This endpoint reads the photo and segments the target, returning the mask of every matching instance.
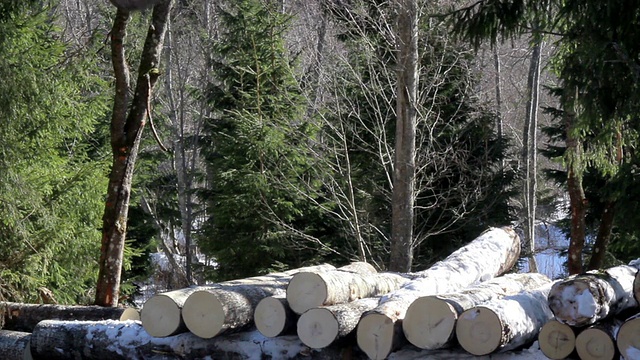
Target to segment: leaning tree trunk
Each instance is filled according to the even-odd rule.
[[[553,319],[544,324],[544,325],[541,329],[538,338],[539,346],[544,355],[550,359],[564,359],[569,357],[573,354],[577,355],[575,349],[576,333],[581,331],[568,325]]]
[[[525,273],[523,274],[507,274],[454,293],[427,296],[416,299],[409,307],[402,324],[404,334],[408,341],[419,348],[432,350],[452,346],[455,339],[455,327],[458,317],[465,311],[490,300],[516,294],[524,290],[533,290],[551,282],[546,275],[535,273]]]
[[[520,251],[520,241],[518,235],[510,228],[492,228],[467,245],[454,252],[444,260],[437,263],[428,269],[416,274],[418,278],[403,285],[400,289],[382,297],[379,305],[374,309],[364,314],[357,328],[357,341],[360,348],[372,359],[384,359],[397,348],[403,338],[401,324],[401,320],[405,318],[405,314],[411,303],[419,297],[457,291],[474,283],[488,280],[503,273],[512,268],[517,261]]]
[[[329,306],[325,306],[311,309],[302,314],[299,319],[297,325],[297,333],[303,343],[311,348],[318,349],[324,348],[329,346],[336,341],[351,335],[356,328],[363,313],[372,309],[378,305],[379,298],[364,298],[349,303],[345,303]]]
[[[162,0],[159,4],[154,6],[151,21],[140,60],[133,100],[129,101],[130,96],[129,71],[124,49],[124,40],[130,15],[129,11],[118,7],[111,33],[111,48],[115,82],[115,94],[113,112],[111,122],[111,144],[113,159],[103,217],[102,242],[95,303],[102,306],[114,306],[118,304],[120,281],[133,173],[146,117],[150,113],[149,104],[152,90],[159,76],[158,66],[162,50],[165,31],[173,0]]]
[[[274,337],[295,332],[296,323],[299,317],[296,313],[291,310],[286,299],[285,293],[280,295],[267,297],[261,300],[256,307],[254,313],[254,322],[258,331],[266,337]]]
[[[622,323],[622,320],[612,319],[608,321],[603,321],[586,329],[579,333],[576,339],[576,350],[578,355],[581,360],[612,360],[620,357],[616,348],[615,338]],[[640,336],[640,332],[636,335]]]
[[[547,303],[547,297],[552,284],[548,284],[538,289],[499,299],[494,300],[468,310],[461,315],[456,325],[456,336],[461,346],[470,353],[477,356],[487,355],[494,352],[511,350],[527,344],[534,341],[543,325],[554,317]]]
[[[131,308],[108,308],[96,306],[71,306],[47,304],[30,304],[7,302],[0,302],[0,308],[4,321],[3,329],[18,331],[31,332],[40,321],[53,319],[58,320],[139,320],[138,310]]]
[[[621,326],[617,334],[616,341],[617,347],[621,355],[626,359],[640,359],[640,336],[637,335],[640,334],[640,313],[626,320]]]
[[[30,342],[31,334],[27,332],[21,332],[5,330],[0,330],[0,359],[5,360],[31,360],[32,358],[30,348]]]
[[[549,305],[558,320],[572,326],[582,326],[594,324],[598,321],[615,315],[627,309],[637,306],[638,304],[633,295],[633,283],[638,269],[632,266],[623,265],[607,269],[603,272],[594,271],[570,277],[554,284],[550,292],[548,300]]]
[[[229,288],[236,289],[244,287],[274,287],[283,288],[289,282],[293,275],[299,272],[327,271],[336,269],[332,265],[324,264],[320,265],[300,268],[287,271],[242,279],[232,280],[206,286],[196,286],[163,293],[157,294],[146,301],[141,311],[141,317],[142,323],[145,329],[150,335],[158,337],[164,337],[187,331],[188,327],[183,317],[183,308],[189,297],[196,292],[207,292],[214,291],[224,288]],[[212,305],[207,303],[204,306]]]

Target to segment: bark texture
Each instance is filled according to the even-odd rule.
[[[621,326],[617,334],[616,341],[617,348],[624,359],[640,359],[640,336],[637,335],[640,334],[640,313],[626,320]]]
[[[400,319],[404,319],[407,310],[413,301],[420,297],[457,291],[475,283],[485,281],[502,274],[513,267],[520,255],[520,239],[512,228],[492,228],[465,246],[457,250],[444,260],[434,264],[431,268],[415,274],[416,279],[406,283],[399,289],[382,297],[378,306],[374,309],[364,314],[357,329],[357,339],[359,347],[372,359],[384,359],[399,346],[403,337]]]
[[[0,359],[5,360],[31,360],[30,342],[31,334],[27,332],[21,332],[5,330],[0,330]]]
[[[452,346],[455,341],[455,325],[459,316],[465,311],[488,301],[510,295],[514,295],[525,290],[533,290],[550,283],[550,279],[546,275],[535,273],[525,273],[523,274],[507,274],[467,288],[459,292],[422,297],[415,300],[410,306],[402,323],[403,331],[408,341],[419,348],[426,349],[437,349]]]
[[[640,304],[640,269],[636,274],[633,286],[633,289],[634,297],[637,303]]]
[[[32,331],[40,321],[47,320],[123,320],[130,317],[129,312],[125,313],[126,308],[108,308],[97,306],[70,306],[47,304],[30,304],[7,302],[0,302],[0,308],[4,321],[3,329],[10,330],[28,332]]]
[[[560,321],[572,326],[582,326],[594,324],[598,321],[615,315],[625,310],[639,305],[633,297],[633,283],[638,269],[632,266],[624,265],[607,269],[603,272],[594,271],[570,277],[555,283],[549,294],[548,303],[556,318]]]

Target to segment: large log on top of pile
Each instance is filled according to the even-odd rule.
[[[511,269],[518,259],[520,252],[520,241],[518,236],[512,228],[491,228],[465,246],[457,250],[444,260],[437,263],[428,269],[416,274],[415,280],[407,282],[399,289],[382,297],[378,307],[364,314],[357,328],[357,342],[360,348],[372,359],[384,359],[399,346],[403,338],[401,324],[407,310],[413,301],[420,297],[457,291],[475,283],[485,281],[502,274]]]
[[[10,302],[0,302],[0,313],[2,313],[4,324],[3,329],[18,331],[31,332],[40,321],[49,319],[60,320],[133,320],[140,319],[137,310],[130,308],[87,306],[71,306],[48,304],[30,304]]]
[[[554,284],[549,294],[548,302],[551,309],[558,320],[572,326],[580,326],[591,325],[602,319],[613,316],[623,311],[639,305],[633,294],[633,284],[638,270],[635,266],[621,265],[602,271],[592,271],[582,274],[572,276]]]
[[[438,349],[453,345],[455,338],[455,327],[458,317],[465,311],[493,299],[516,294],[524,290],[532,290],[548,284],[552,281],[545,275],[537,273],[524,273],[522,274],[507,274],[467,288],[458,292],[439,295],[434,295],[418,298],[410,305],[402,322],[403,331],[408,341],[419,348],[426,349]]]
[[[32,358],[29,345],[31,334],[27,332],[21,332],[5,330],[0,330],[0,359],[5,360],[31,360]]]
[[[325,264],[321,265],[299,268],[283,272],[273,273],[267,275],[227,281],[215,284],[204,286],[196,286],[158,294],[155,295],[145,302],[140,315],[142,323],[145,329],[150,335],[158,337],[164,337],[173,335],[187,331],[187,327],[183,318],[183,308],[189,296],[197,292],[207,292],[216,291],[216,289],[237,289],[247,288],[250,289],[256,287],[268,287],[272,289],[283,289],[295,273],[302,271],[327,271],[336,268],[331,265]]]
[[[623,357],[628,360],[633,359],[640,359],[640,313],[626,320],[619,328],[616,338],[617,347]]]
[[[516,295],[509,296],[499,299],[492,300],[462,313],[456,325],[456,336],[460,345],[471,354],[478,356],[486,355],[494,352],[511,350],[530,343],[535,340],[544,324],[554,317],[548,306],[547,297],[552,284],[548,284],[536,290],[524,291]]]
[[[286,295],[289,306],[295,313],[300,314],[314,307],[331,305],[349,302],[357,299],[375,297],[388,293],[397,289],[410,279],[401,275],[392,273],[378,273],[371,265],[364,263],[355,263],[337,269],[333,271],[310,273],[311,272],[300,272],[293,276],[287,287]]]

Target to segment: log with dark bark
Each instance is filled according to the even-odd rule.
[[[456,336],[461,346],[470,353],[477,356],[487,355],[494,352],[511,350],[530,343],[535,340],[544,324],[554,317],[548,306],[547,299],[551,283],[541,288],[535,290],[523,292],[515,295],[493,300],[468,310],[461,315],[456,325]]]
[[[290,332],[295,332],[296,323],[298,319],[298,315],[293,312],[289,307],[285,294],[268,297],[261,300],[256,307],[254,314],[254,322],[258,331],[266,337],[274,337],[286,334]]]
[[[401,344],[403,337],[401,323],[410,304],[420,297],[457,291],[474,283],[485,281],[502,274],[511,269],[518,259],[520,252],[520,239],[512,228],[493,228],[482,234],[472,242],[456,251],[444,260],[437,263],[427,270],[415,274],[416,279],[405,283],[400,289],[382,297],[379,305],[374,309],[364,314],[357,328],[357,341],[360,348],[372,359],[384,359]]]
[[[593,324],[602,319],[613,316],[638,304],[633,295],[633,284],[637,268],[632,266],[622,265],[602,271],[593,271],[578,275],[572,276],[554,284],[550,292],[548,300],[551,309],[558,320],[572,326],[584,326]]]
[[[640,270],[636,272],[636,273],[634,281],[633,288],[634,297],[637,303],[640,304]]]
[[[455,341],[455,324],[460,315],[465,311],[493,299],[516,294],[524,290],[533,290],[551,282],[546,275],[535,273],[527,273],[523,274],[509,274],[466,288],[460,292],[422,297],[415,300],[408,309],[402,324],[404,335],[411,344],[423,349],[437,349],[451,346]]]
[[[5,360],[31,360],[32,358],[30,348],[30,342],[31,334],[27,332],[21,332],[5,330],[0,330],[0,359]]]
[[[136,310],[129,308],[117,308],[94,306],[71,306],[47,304],[29,304],[9,302],[0,302],[0,311],[2,313],[4,324],[3,328],[9,330],[31,332],[40,321],[49,319],[56,320],[127,320],[129,319],[134,320],[138,319]]]
[[[544,355],[551,359],[565,359],[575,353],[576,330],[570,326],[553,319],[544,324],[544,325],[540,331],[538,338],[540,348]]]
[[[146,301],[141,311],[141,317],[142,323],[146,331],[153,336],[162,337],[174,335],[188,330],[187,326],[183,318],[182,309],[190,295],[196,292],[204,291],[208,292],[216,289],[249,286],[285,287],[293,275],[301,271],[327,271],[336,268],[331,265],[325,264],[320,265],[300,268],[278,273],[272,273],[267,275],[227,281],[206,286],[191,287],[158,294],[155,295]]]
[[[616,337],[616,342],[617,348],[622,356],[627,360],[634,359],[640,359],[640,312],[638,314],[627,319],[620,327]]]
[[[590,326],[578,334],[576,340],[576,351],[581,360],[609,360],[618,359],[619,355],[616,347],[615,336],[623,321],[616,319],[609,319],[611,320],[602,321],[595,325]],[[640,337],[640,332],[636,334]]]
[[[353,333],[363,313],[376,307],[379,300],[378,298],[367,298],[356,300],[352,302],[320,307],[311,309],[302,314],[299,319],[297,325],[297,333],[303,343],[311,348],[318,349],[324,348],[329,346],[337,340],[344,338]]]

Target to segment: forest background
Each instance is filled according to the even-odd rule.
[[[368,261],[380,269],[409,271],[425,268],[471,240],[488,227],[514,224],[525,241],[524,261],[535,271],[536,223],[553,220],[572,240],[566,257],[569,274],[640,257],[638,206],[638,87],[640,80],[640,7],[629,1],[452,1],[210,0],[168,1],[161,61],[143,73],[136,65],[144,58],[143,42],[156,13],[151,8],[130,12],[118,10],[107,1],[54,0],[46,1],[0,0],[0,298],[15,301],[38,302],[38,288],[51,289],[60,303],[101,303],[95,294],[99,268],[104,267],[105,207],[109,209],[110,176],[118,159],[113,134],[119,96],[140,97],[140,90],[114,91],[119,78],[114,53],[114,24],[125,20],[124,61],[132,66],[132,77],[147,90],[141,118],[141,142],[135,153],[128,216],[112,225],[126,235],[120,302],[132,297],[154,270],[152,259],[167,259],[163,290],[326,262],[339,265],[355,260]],[[400,60],[409,43],[402,42],[403,23],[415,41],[415,90],[403,106]],[[408,109],[413,138],[408,158],[398,157],[401,117]],[[399,168],[410,169],[408,198],[398,198]],[[401,227],[395,224],[398,208],[409,204],[411,213]],[[124,113],[135,112],[137,105],[124,104]]]

